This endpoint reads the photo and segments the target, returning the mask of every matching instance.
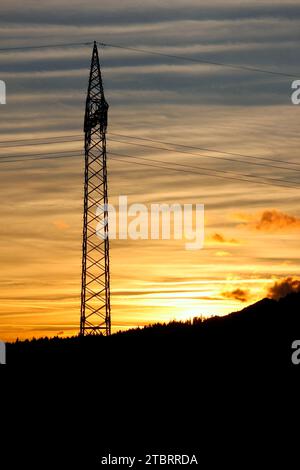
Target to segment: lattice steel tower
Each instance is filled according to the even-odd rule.
[[[85,163],[84,196],[83,241],[82,274],[81,308],[80,335],[98,334],[111,335],[110,292],[109,251],[107,204],[108,202],[107,185],[106,144],[106,137],[108,105],[105,99],[100,68],[97,45],[94,41],[86,105],[84,124],[85,142]]]

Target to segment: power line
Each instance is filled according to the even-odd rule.
[[[19,158],[19,160],[12,160],[14,162],[19,161],[36,160],[36,158],[26,158],[29,157],[46,157],[50,155],[73,154],[77,150],[71,150],[67,151],[62,151],[42,153],[18,154],[13,154],[0,156],[0,161],[9,162],[10,160],[5,160],[3,159]],[[192,155],[209,158],[217,158],[221,160],[229,160],[235,162],[235,160],[231,159],[224,159],[220,157],[213,157],[191,153],[190,152],[178,151],[171,149],[140,144],[128,142],[124,142],[132,145],[142,146],[148,148],[166,151],[173,153],[174,152],[181,154],[184,153],[190,155]],[[263,177],[264,179],[272,181],[276,181],[289,182],[285,180],[279,180],[275,178]],[[118,140],[110,139],[111,141],[115,142],[124,143]],[[216,170],[207,168],[207,170],[212,171],[221,171],[223,170]],[[226,171],[224,169],[223,172],[237,174],[231,171]],[[255,177],[248,174],[241,176],[251,177]],[[261,164],[261,166],[265,166],[269,167],[269,165]],[[283,169],[282,167],[277,167],[273,166],[273,167]],[[252,162],[244,162],[250,164]],[[300,170],[293,170],[299,172]],[[258,165],[260,164],[253,163],[254,164]],[[190,166],[189,164],[184,166]]]
[[[259,73],[292,78],[299,78],[300,74],[290,74],[282,72],[264,69],[257,67],[227,63],[213,60],[211,59],[203,59],[195,58],[173,54],[169,54],[157,51],[120,45],[118,44],[106,43],[98,41],[97,43],[103,47],[110,47],[140,53],[164,57],[191,62],[230,68],[236,70],[241,70],[249,72]],[[0,52],[9,53],[9,52],[33,50],[54,48],[75,47],[89,46],[93,43],[91,40],[87,42],[70,43],[48,44],[29,46],[20,46],[0,48]]]
[[[25,158],[27,159],[22,158],[20,159],[6,160],[2,160],[1,159],[0,164],[11,163],[21,162],[21,163],[29,161],[33,161],[46,160],[51,159],[49,160],[56,159],[66,158],[75,157],[81,157],[83,156],[82,152],[77,154],[75,153],[77,152],[71,152],[71,154],[69,155],[49,156],[41,157]]]
[[[216,66],[225,67],[252,72],[268,74],[278,76],[282,76],[292,78],[299,78],[300,74],[299,75],[291,74],[263,69],[257,67],[245,66],[246,65],[229,64],[222,62],[215,61],[208,59],[198,59],[185,56],[164,53],[156,51],[130,47],[123,46],[121,45],[98,42],[98,44],[104,47],[109,47],[127,50],[130,51],[147,54],[166,57],[181,60],[198,63],[202,63]]]
[[[196,146],[190,146],[173,142],[163,141],[159,140],[109,132],[110,135],[126,138],[157,143],[164,145],[170,145],[174,147],[186,148],[187,149],[201,150],[227,155],[249,158],[260,161],[273,162],[279,163],[285,165],[300,166],[300,163],[294,162],[289,162],[285,160],[254,156],[253,155],[237,153]],[[49,145],[61,143],[82,142],[81,138],[76,140],[76,137],[81,137],[80,133],[71,135],[48,137],[46,141],[41,138],[35,139],[20,139],[0,142],[0,148],[12,148],[21,146]],[[232,159],[210,155],[197,154],[189,152],[179,151],[175,149],[171,149],[160,147],[156,147],[149,145],[145,145],[137,143],[125,141],[119,141],[116,139],[109,139],[111,141],[150,148],[172,152],[188,154],[205,158],[209,158],[232,161],[233,162],[241,162],[241,163],[267,167],[299,172],[300,170],[294,168],[290,168],[282,166],[271,165],[264,163],[259,163],[242,160]],[[2,145],[7,143],[18,143],[15,145]],[[25,144],[17,144],[20,142],[25,142]],[[13,155],[14,157],[18,155]]]
[[[203,173],[203,171],[199,172],[188,170],[173,168],[160,165],[156,165],[138,162],[132,162],[132,161],[117,157],[119,156],[123,156],[120,154],[108,152],[112,155],[118,156],[113,158],[114,160],[118,160],[127,163],[152,167],[157,168],[161,168],[173,171],[183,172],[191,174],[197,174],[209,176],[218,178],[235,180],[244,182],[248,182],[256,184],[257,183],[266,185],[271,186],[278,186],[291,189],[299,189],[299,187],[295,186],[289,186],[277,184],[267,183],[260,181],[256,181],[230,177],[221,176],[221,175]],[[141,159],[141,157],[137,157],[127,156],[125,157],[133,158],[137,158]],[[153,160],[148,159],[149,161],[153,161]]]
[[[179,147],[198,150],[202,150],[222,154],[236,156],[261,160],[274,162],[281,163],[289,165],[293,165],[300,166],[300,163],[292,163],[285,160],[275,159],[263,157],[253,156],[253,155],[237,153],[219,150],[196,146],[190,146],[173,142],[159,141],[161,140],[146,138],[138,137],[121,134],[113,133],[108,133],[111,135],[127,138],[130,138],[152,142]],[[281,168],[283,167],[278,167]]]
[[[300,169],[289,168],[285,168],[281,166],[272,165],[268,165],[263,163],[251,162],[243,160],[238,160],[231,158],[221,157],[210,155],[206,155],[179,150],[173,149],[154,146],[141,144],[137,143],[128,142],[115,139],[109,139],[110,141],[122,143],[154,149],[161,150],[194,156],[196,156],[211,159],[217,159],[223,161],[238,162],[246,164],[279,169],[287,169],[285,170],[300,172]],[[176,144],[172,144],[168,144],[176,146]],[[288,164],[290,162],[285,162]],[[160,141],[155,141],[158,142]]]
[[[255,178],[257,183],[269,185],[273,185],[290,188],[299,189],[299,186],[293,186],[288,183],[290,182],[271,178],[279,183],[269,183],[262,181],[258,180],[256,175],[252,175],[236,174],[235,173],[236,177],[225,176],[221,176],[215,173],[232,173],[234,172],[229,172],[225,170],[215,170],[201,167],[175,163],[170,163],[165,161],[152,159],[144,157],[137,157],[130,155],[120,154],[113,152],[108,152],[110,155],[123,156],[126,158],[130,158],[149,161],[157,163],[162,163],[170,165],[170,164],[175,166],[186,167],[194,169],[198,169],[206,171],[212,172],[213,174],[206,173],[207,176],[212,176],[221,177],[224,179],[231,179],[240,181],[244,181],[253,182],[253,180],[249,180],[240,178],[240,177],[247,178],[252,177],[250,178]],[[280,184],[281,182],[285,183],[285,182],[289,184],[288,186]],[[196,172],[198,174],[206,174],[202,173]],[[187,172],[189,170],[181,170]],[[268,178],[264,177],[264,179],[272,179]],[[193,173],[193,171],[190,172]]]
[[[20,51],[33,50],[37,49],[54,48],[74,47],[89,46],[94,43],[92,42],[83,42],[79,43],[70,43],[50,44],[31,46],[18,46],[14,47],[0,48],[0,52]]]
[[[75,152],[79,150],[70,150],[68,151],[61,151],[53,152],[28,154],[15,154],[0,156],[1,160],[5,158],[14,158],[21,157],[20,161],[24,160],[26,161],[27,160],[26,157],[30,157],[45,156],[51,155],[70,154]]]
[[[263,160],[277,162],[300,166],[300,163],[291,163],[284,160],[275,159],[255,156],[247,154],[236,153],[203,147],[196,146],[190,146],[178,143],[162,141],[155,139],[146,138],[130,135],[108,132],[108,134],[120,137],[128,138],[147,141],[176,146],[193,149],[202,150],[223,154],[250,158],[261,159]],[[78,141],[83,139],[81,134],[73,134],[71,135],[64,135],[52,136],[41,138],[17,139],[0,141],[0,148],[4,148],[22,146],[42,145],[47,144],[57,143],[64,142],[71,142],[74,140],[56,140],[59,139],[72,139],[77,138],[81,138],[74,141]],[[13,144],[16,143],[16,145],[5,145],[8,144]]]
[[[109,152],[110,155],[127,158],[148,161],[158,163],[155,167],[171,170],[180,171],[187,173],[191,173],[209,176],[213,176],[218,178],[235,180],[237,181],[255,183],[271,186],[277,186],[294,189],[298,189],[300,187],[291,185],[289,181],[274,179],[276,178],[258,177],[255,175],[250,175],[238,174],[224,170],[217,170],[205,168],[197,166],[188,165],[169,162],[147,158],[121,154],[113,152]],[[71,151],[64,152],[55,152],[49,155],[50,154],[36,154],[36,156],[31,158],[22,158],[11,160],[1,160],[0,163],[4,164],[6,163],[10,163],[45,160],[52,159],[57,159],[75,157],[83,156],[82,152],[78,153]],[[178,166],[185,168],[191,168],[191,170],[178,169],[162,166],[161,163],[169,165]],[[229,173],[237,176],[226,176],[220,175],[217,173]],[[271,180],[275,183],[270,183],[261,180]],[[195,171],[193,170],[198,168],[202,172]],[[251,180],[244,178],[254,178]],[[151,163],[147,166],[153,166]],[[281,183],[288,183],[286,184],[279,184]]]
[[[44,145],[46,144],[72,142],[75,140],[71,140],[71,139],[71,138],[78,137],[83,137],[79,134],[75,135],[65,136],[56,136],[45,138],[27,139],[7,140],[0,142],[0,148],[6,148],[22,146]],[[51,140],[50,142],[45,141],[51,139],[70,139],[70,140]],[[4,145],[2,144],[8,144],[12,143],[16,143],[16,145]],[[74,141],[80,141],[77,138],[77,140]],[[22,144],[21,143],[21,142],[26,142]],[[32,143],[29,142],[34,142]]]
[[[206,155],[194,153],[167,148],[153,146],[141,144],[134,142],[125,142],[115,139],[109,139],[113,142],[123,143],[152,149],[165,151],[173,153],[185,154],[195,156],[207,158],[214,158],[220,160],[227,160],[231,161],[235,163],[237,161],[243,163],[257,165],[265,167],[269,167],[288,170],[289,171],[294,170],[292,171],[300,172],[300,170],[291,168],[286,168],[273,165],[267,165],[263,163],[249,162],[245,161]],[[42,153],[18,154],[0,155],[0,161],[10,162],[10,160],[5,160],[3,159],[19,158],[19,160],[12,160],[14,162],[18,161],[35,160],[37,158],[26,158],[29,157],[45,157],[51,155],[71,154],[80,150],[75,149],[73,150],[65,151],[61,151]],[[263,178],[267,180],[278,182],[285,182],[290,183],[289,181],[282,179],[273,178],[261,176],[257,176],[260,178]],[[207,168],[205,168],[209,171],[217,171],[236,175],[237,173],[230,171],[226,170],[218,170]],[[257,177],[256,175],[244,174],[237,174],[245,177]],[[184,165],[190,167],[192,165]]]

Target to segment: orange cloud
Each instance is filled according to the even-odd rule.
[[[291,293],[296,293],[300,292],[300,281],[299,279],[295,279],[291,277],[288,277],[276,282],[275,283],[275,284],[269,288],[268,293],[268,297],[277,300]]]
[[[53,224],[57,229],[61,230],[65,230],[69,228],[70,226],[62,220],[55,220],[57,221],[53,221]]]
[[[266,232],[271,231],[275,231],[287,229],[300,229],[300,218],[278,211],[274,209],[269,209],[271,210],[266,210],[260,214],[256,216],[241,214],[240,217],[249,223],[243,224],[243,227],[248,227],[248,228]]]
[[[215,233],[209,238],[213,241],[218,243],[227,244],[236,244],[238,243],[237,240],[233,239],[226,239],[223,235],[219,233]]]
[[[237,301],[246,302],[248,299],[249,301],[249,294],[250,294],[248,290],[243,290],[238,288],[232,291],[223,292],[222,295],[224,297],[230,299],[239,300]]]

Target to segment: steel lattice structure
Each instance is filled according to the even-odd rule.
[[[107,183],[106,140],[108,105],[105,99],[100,68],[98,51],[96,41],[93,48],[84,122],[85,144],[84,208],[83,231],[82,281],[80,335],[98,334],[111,335],[110,293],[109,250],[108,227],[108,215],[107,206],[108,202]]]

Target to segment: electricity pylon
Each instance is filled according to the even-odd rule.
[[[108,105],[105,99],[100,68],[98,51],[96,42],[94,42],[86,104],[84,124],[85,144],[84,206],[82,261],[81,317],[80,322],[80,335],[87,335],[100,334],[111,335],[110,292],[109,251],[108,226],[108,206],[106,151],[106,138]]]

